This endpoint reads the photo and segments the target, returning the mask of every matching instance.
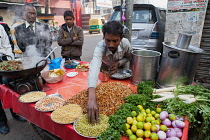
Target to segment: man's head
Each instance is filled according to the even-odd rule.
[[[65,22],[68,26],[69,27],[71,28],[73,26],[74,22],[74,15],[72,11],[68,10],[66,11],[65,11],[63,15],[64,17]]]
[[[117,21],[110,21],[106,23],[105,23],[102,28],[103,36],[104,39],[107,46],[110,51],[114,53],[117,49],[117,48],[121,41],[123,37],[123,27],[121,23]]]
[[[0,17],[0,21],[3,21],[3,17],[1,15]]]
[[[33,24],[36,20],[37,15],[35,7],[31,4],[26,4],[25,7],[25,16],[26,20],[29,24]]]

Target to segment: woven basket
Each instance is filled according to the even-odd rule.
[[[47,83],[57,83],[61,81],[62,81],[63,77],[64,77],[65,73],[63,75],[56,77],[49,77],[49,71],[44,71],[44,73],[43,71],[41,75]]]

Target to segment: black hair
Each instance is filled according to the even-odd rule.
[[[123,28],[122,24],[118,21],[109,21],[103,25],[102,30],[104,37],[106,33],[109,34],[117,35],[118,36],[122,37],[123,35]]]
[[[66,11],[65,11],[63,15],[64,17],[65,20],[65,17],[70,16],[74,18],[74,15],[72,11],[68,10]]]
[[[0,17],[0,21],[3,21],[3,17],[1,15]]]

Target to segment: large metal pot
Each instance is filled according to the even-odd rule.
[[[31,62],[30,64],[29,58],[22,58],[21,60],[23,64],[24,69],[23,70],[11,71],[0,71],[0,75],[6,78],[19,79],[25,79],[31,76],[33,76],[37,74],[44,69],[47,64],[47,60],[46,59],[42,59],[42,60],[37,62],[34,66],[30,66]],[[29,66],[31,67],[28,67]]]

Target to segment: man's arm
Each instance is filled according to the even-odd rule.
[[[73,37],[74,42],[71,43],[71,45],[75,45],[76,46],[76,45],[83,45],[83,42],[84,42],[84,34],[83,31],[81,27],[77,27],[77,30],[75,31],[73,30],[74,34],[76,34],[76,37]],[[76,40],[74,38],[76,38]],[[75,35],[74,35],[75,36]]]
[[[22,52],[25,52],[25,48],[22,41],[23,41],[24,35],[23,31],[22,30],[21,32],[22,28],[21,29],[22,25],[18,25],[20,26],[15,27],[15,32],[14,33],[17,43],[18,46]]]
[[[72,38],[65,38],[64,35],[65,37],[64,32],[65,32],[62,28],[61,26],[58,32],[58,38],[57,42],[59,46],[65,46],[69,45],[73,42]]]
[[[119,67],[126,63],[127,62],[129,62],[132,58],[132,53],[131,55],[132,49],[130,43],[128,40],[129,39],[124,39],[123,44],[124,48],[123,46],[124,51],[124,55],[123,59],[119,60],[119,64],[120,62]]]

